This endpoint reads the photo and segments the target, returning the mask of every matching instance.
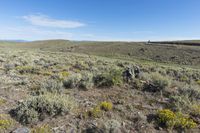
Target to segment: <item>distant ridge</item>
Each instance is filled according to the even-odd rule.
[[[30,41],[22,40],[0,40],[0,42],[28,42]]]
[[[181,45],[196,46],[200,46],[200,41],[198,40],[185,40],[181,41],[148,41],[149,44],[168,44],[177,45]]]

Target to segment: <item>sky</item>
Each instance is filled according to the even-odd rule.
[[[0,0],[0,40],[25,40],[29,41],[38,40],[56,39],[77,40],[115,41],[135,41],[158,40],[177,40],[200,39],[200,0]]]

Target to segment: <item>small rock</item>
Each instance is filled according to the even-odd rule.
[[[160,130],[162,131],[163,130],[160,126],[159,129]]]
[[[1,58],[0,59],[1,64],[3,62],[5,62],[5,60]]]
[[[130,82],[135,76],[134,73],[134,69],[131,67],[127,67],[123,73],[123,77],[126,82]]]
[[[134,70],[135,78],[141,78],[142,75],[140,74],[142,74],[139,66],[135,66]]]
[[[36,65],[39,61],[38,60],[34,60],[34,62]]]
[[[6,70],[10,70],[15,68],[15,65],[13,64],[5,64],[4,67]]]
[[[121,125],[124,127],[125,127],[126,123],[124,122],[123,121]]]
[[[142,121],[146,121],[147,119],[147,117],[143,114],[140,112],[137,113],[137,118]]]
[[[121,105],[116,105],[115,108],[117,111],[122,112],[123,112],[124,108],[123,107],[125,106]]]
[[[32,131],[30,129],[26,127],[21,127],[23,128],[18,128],[11,133],[30,133]]]

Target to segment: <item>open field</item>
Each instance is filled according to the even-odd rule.
[[[31,133],[74,133],[78,132],[89,133],[105,133],[164,132],[200,132],[200,47],[190,46],[179,46],[169,45],[165,46],[159,45],[148,45],[144,43],[130,42],[81,42],[58,40],[43,41],[20,43],[14,43],[4,42],[0,43],[0,128],[0,132],[5,133],[11,132],[22,127],[26,127]],[[131,77],[124,73],[128,70],[133,71]],[[139,73],[135,72],[136,68],[140,69]]]
[[[19,48],[21,48],[26,49],[24,48],[33,49],[39,49],[43,51],[64,52],[83,53],[85,54],[96,55],[105,57],[122,59],[134,61],[137,59],[149,62],[165,63],[167,64],[186,65],[192,67],[196,67],[196,68],[200,67],[200,47],[196,46],[173,45],[164,45],[160,44],[156,45],[149,45],[145,43],[139,42],[141,43],[133,42],[82,42],[74,41],[56,40],[53,40],[49,41],[40,41],[25,43],[16,43],[18,44],[13,43],[9,45],[3,45],[3,47],[0,43],[0,47]]]

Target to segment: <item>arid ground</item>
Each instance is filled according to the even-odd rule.
[[[78,132],[89,133],[133,133],[176,132],[200,132],[200,46],[190,46],[163,44],[148,44],[141,42],[78,42],[59,40],[52,40],[50,41],[44,41],[17,43],[11,42],[0,42],[0,131],[7,133],[12,132],[19,133],[26,130],[35,133],[74,133]],[[139,68],[139,72],[135,70]]]

